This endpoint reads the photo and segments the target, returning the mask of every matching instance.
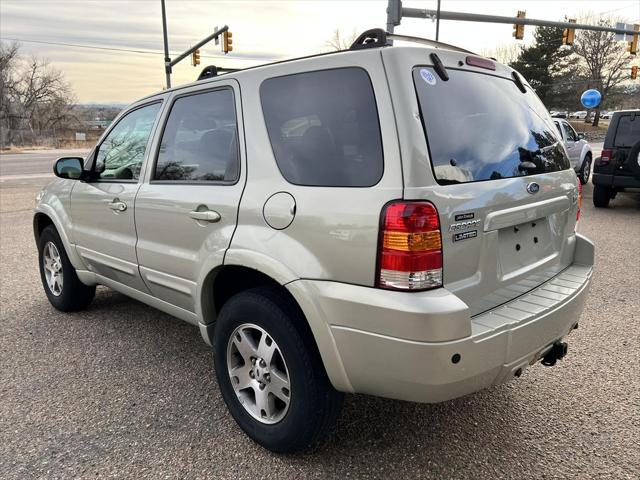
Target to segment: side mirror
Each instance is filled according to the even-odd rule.
[[[83,178],[83,159],[78,157],[62,157],[55,162],[54,169],[54,173],[57,177],[65,179],[74,179],[78,180]]]
[[[578,133],[577,136],[578,140],[584,140],[586,137],[585,133]]]

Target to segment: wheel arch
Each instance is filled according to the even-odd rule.
[[[203,281],[200,295],[201,321],[199,325],[201,336],[208,345],[212,345],[216,319],[220,310],[233,295],[256,287],[267,286],[280,290],[285,297],[289,299],[298,310],[303,320],[302,326],[313,342],[321,358],[326,372],[331,382],[337,390],[351,392],[353,388],[348,379],[334,341],[327,326],[323,321],[317,307],[300,282],[290,281],[285,285],[271,276],[257,269],[242,265],[232,264],[224,264],[215,268],[208,273]]]
[[[66,253],[71,263],[76,270],[80,270],[84,269],[84,265],[79,255],[78,255],[69,238],[66,231],[57,217],[52,211],[41,210],[41,206],[35,213],[33,219],[33,228],[34,238],[37,246],[40,236],[44,229],[51,225],[55,228],[63,244]]]
[[[580,163],[580,165],[581,169],[587,156],[590,155],[593,161],[593,155],[591,146],[588,143],[584,145],[582,149]]]

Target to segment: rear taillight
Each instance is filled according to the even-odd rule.
[[[578,192],[577,207],[576,221],[577,223],[580,219],[582,202],[582,197],[583,187],[579,180],[577,183]]]
[[[414,202],[396,201],[386,205],[382,212],[381,227],[378,254],[378,264],[376,276],[376,285],[381,288],[399,290],[424,290],[442,286],[442,243],[438,213],[434,205],[429,202],[418,201]]]
[[[600,164],[606,165],[610,162],[612,155],[612,151],[609,149],[603,149],[601,153]]]

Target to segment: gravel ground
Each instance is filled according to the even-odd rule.
[[[625,478],[640,479],[640,336],[638,326],[640,307],[640,195],[619,195],[610,210],[593,210],[590,185],[585,188],[584,216],[579,229],[596,243],[597,268],[587,305],[578,330],[569,336],[569,356],[552,369],[537,365],[527,370],[521,379],[460,399],[436,405],[422,405],[357,395],[348,396],[335,436],[311,453],[283,457],[267,452],[243,435],[227,412],[213,376],[212,354],[199,337],[198,329],[109,290],[101,289],[89,310],[74,315],[56,312],[47,302],[38,278],[36,252],[31,231],[31,209],[38,186],[29,181],[2,184],[0,191],[0,294],[1,306],[0,355],[0,478],[260,478]]]

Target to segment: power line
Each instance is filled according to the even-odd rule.
[[[129,53],[153,55],[164,55],[164,53],[160,51],[135,49],[129,48],[107,47],[100,46],[60,42],[39,40],[32,40],[9,37],[0,37],[1,40],[14,41],[24,43],[31,43],[61,46],[75,48],[89,49],[105,51],[124,52]],[[275,60],[273,59],[262,59],[242,57],[233,57],[232,60],[240,60],[265,62]],[[200,55],[204,58],[216,58],[230,60],[232,59],[222,55]]]

